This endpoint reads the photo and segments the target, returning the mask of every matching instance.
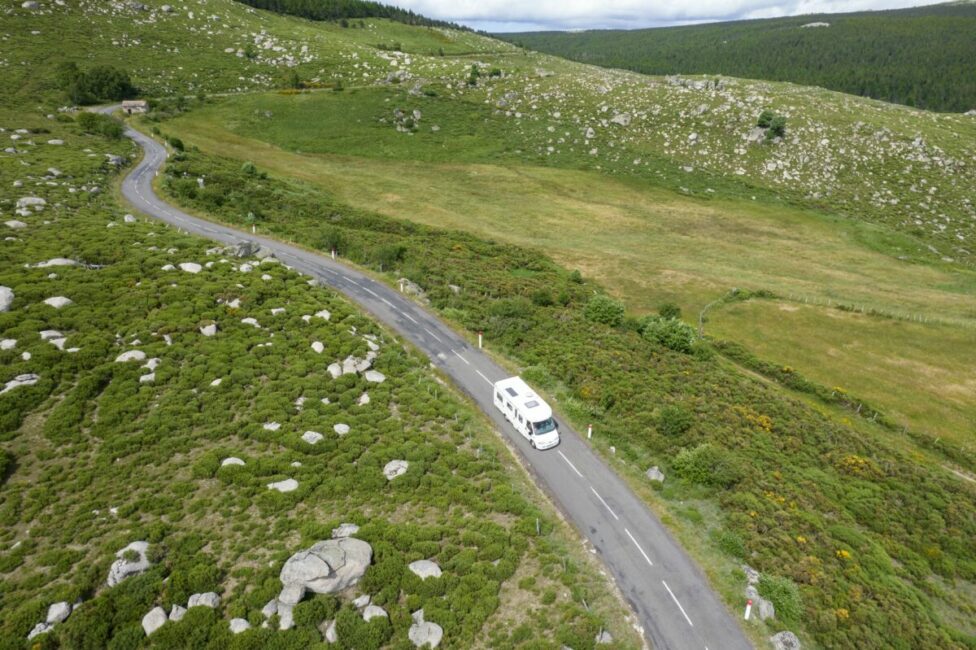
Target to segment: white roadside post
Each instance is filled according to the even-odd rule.
[[[482,349],[483,345],[483,332],[479,330],[478,335],[478,345],[479,349]]]
[[[749,620],[751,612],[752,606],[752,601],[750,598],[748,601],[747,599],[747,604],[745,610],[744,618],[745,620]]]
[[[334,261],[336,258],[336,250],[333,248],[332,248],[331,253],[331,257]]]
[[[399,289],[402,294],[404,291],[404,284],[402,280],[399,283]]]
[[[590,439],[592,438],[592,424],[588,424],[587,434],[587,438]]]

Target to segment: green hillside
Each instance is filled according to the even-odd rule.
[[[976,398],[970,370],[976,362],[976,275],[973,264],[976,121],[967,116],[936,114],[792,84],[709,77],[665,78],[601,69],[531,52],[471,33],[367,18],[363,29],[274,15],[222,0],[187,3],[168,13],[154,0],[144,10],[98,3],[11,10],[2,29],[22,63],[0,79],[10,103],[3,119],[9,124],[48,128],[86,156],[75,126],[47,119],[67,100],[55,84],[59,62],[124,66],[156,107],[138,126],[185,142],[158,179],[158,190],[191,211],[344,256],[389,282],[405,276],[423,288],[434,309],[464,332],[484,331],[488,348],[547,394],[575,425],[595,424],[594,443],[660,514],[732,608],[742,606],[746,563],[766,575],[760,590],[776,604],[776,617],[746,625],[758,648],[774,631],[793,629],[808,648],[974,648],[976,500]],[[457,647],[590,647],[589,627],[614,620],[612,603],[581,566],[528,547],[512,577],[498,578],[465,540],[489,541],[462,531],[440,550],[482,572],[498,603],[471,644],[481,607],[458,619]],[[289,368],[309,353],[303,294],[272,318],[273,286],[217,265],[199,275],[160,270],[170,260],[220,261],[204,249],[157,243],[120,249],[153,256],[139,271],[165,293],[191,285],[201,306],[184,318],[173,346],[212,346],[195,329],[222,313],[200,282],[217,281],[220,298],[251,290],[253,317],[281,338]],[[212,464],[227,446],[223,438],[183,482],[224,489],[215,506],[240,493],[264,515],[265,482],[306,469],[320,479],[338,468],[329,457],[292,469],[293,448],[274,461],[249,456],[241,483]],[[380,513],[362,532],[403,556],[428,551],[429,538],[399,547],[385,524],[414,511],[359,493],[360,472],[347,469],[351,508]],[[256,616],[263,602],[233,572],[248,569],[265,578],[265,555],[252,565],[210,550],[228,575],[226,617],[211,627],[223,634],[230,616]],[[445,428],[445,472],[427,484],[468,492],[455,477],[483,476],[483,467],[452,469],[472,444],[456,440],[451,416],[422,401],[413,414]],[[296,432],[318,397],[257,354],[244,366],[289,384],[284,409],[305,392],[311,396],[278,433]],[[45,419],[25,410],[24,424],[3,443],[17,467],[7,482],[29,482],[30,431]],[[229,405],[252,415],[230,432],[259,447],[276,438],[259,425],[274,416],[262,400]],[[347,308],[347,322],[383,338],[386,361],[434,392],[418,364]],[[322,508],[324,526],[343,520],[323,478],[298,511]],[[120,235],[103,220],[122,208],[97,203],[82,241]],[[422,527],[451,523],[437,512],[438,491],[408,495],[423,510]],[[25,596],[44,579],[17,569],[4,575],[4,591]],[[228,506],[234,547],[266,540]],[[6,506],[14,534],[36,524],[26,497]],[[284,558],[279,536],[303,545],[324,529],[291,536],[279,510],[270,546]],[[694,327],[655,316],[664,303],[694,326],[706,305],[705,341],[694,340]],[[205,378],[173,379],[190,406],[206,392]],[[37,622],[42,602],[33,601],[6,627],[20,633]],[[766,109],[787,122],[781,137],[756,125]],[[18,255],[0,283],[30,285]],[[409,427],[393,433],[389,444],[419,445],[424,436]],[[325,407],[356,410],[357,385]],[[356,336],[338,328],[320,333],[341,345],[360,345]],[[483,516],[521,530],[502,505]],[[143,596],[169,603],[169,590],[154,581]],[[643,472],[655,464],[668,476],[662,486],[648,481]],[[532,621],[565,621],[554,639]],[[10,327],[35,328],[20,304]],[[396,646],[405,609],[396,606],[391,639]],[[20,160],[6,158],[10,180],[24,175]],[[380,422],[372,443],[383,449],[388,432]],[[363,442],[363,471],[379,462]],[[102,564],[123,544],[103,543]],[[630,639],[618,621],[613,634],[624,647]],[[535,616],[526,599],[554,608]],[[26,560],[48,569],[48,555]],[[52,57],[48,34],[63,44]],[[42,402],[51,409],[66,388]],[[331,600],[313,611],[331,616]],[[579,610],[585,600],[599,620]]]
[[[775,80],[820,87],[930,110],[964,112],[976,108],[976,9],[976,3],[962,2],[898,10],[840,14],[825,14],[652,29],[504,34],[499,37],[532,49],[596,65],[662,75],[681,74],[719,74],[758,79]]]

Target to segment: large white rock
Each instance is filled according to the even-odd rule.
[[[262,614],[265,618],[269,618],[278,612],[278,602],[277,598],[272,598],[261,610]]]
[[[81,264],[77,261],[66,258],[52,258],[46,261],[37,263],[32,266],[35,268],[42,268],[66,266],[80,266]]]
[[[774,650],[801,650],[801,645],[799,639],[795,634],[789,631],[782,631],[770,637],[769,639],[773,646]]]
[[[0,342],[0,350],[10,350],[16,347],[17,339],[2,339]]]
[[[327,369],[333,379],[339,378],[342,374],[342,366],[337,363],[331,363]]]
[[[322,594],[339,592],[357,583],[361,578],[372,561],[372,548],[367,542],[351,537],[345,537],[318,542],[306,550],[300,551],[289,558],[281,570],[280,579],[284,587],[280,601],[286,600],[285,596],[297,592],[304,594],[306,590]]]
[[[148,542],[142,541],[136,541],[117,551],[116,555],[118,559],[111,565],[107,581],[108,586],[114,586],[129,576],[143,572],[148,569],[151,565],[146,555],[149,546]],[[129,551],[134,551],[139,557],[135,560],[128,560],[123,556]]]
[[[270,483],[267,485],[269,489],[276,490],[283,493],[291,492],[295,490],[300,486],[297,480],[289,478],[281,481]]]
[[[222,460],[221,465],[222,467],[227,466],[244,466],[246,462],[237,457],[229,457]]]
[[[429,560],[418,560],[409,564],[408,569],[423,580],[432,577],[436,578],[441,576],[442,574],[440,567],[434,562]]]
[[[368,594],[363,594],[352,601],[353,606],[357,609],[361,610],[370,604],[371,600],[371,596]]]
[[[41,210],[47,204],[45,199],[37,197],[23,197],[17,201],[16,206],[18,209],[23,208],[32,207],[36,210]]]
[[[443,636],[443,631],[441,627],[435,623],[424,621],[424,613],[422,609],[416,612],[412,615],[414,622],[408,630],[408,637],[415,647],[420,648],[426,646],[432,648],[437,648]]]
[[[405,460],[392,460],[385,465],[383,472],[387,479],[391,481],[396,478],[402,475],[408,470],[409,462]]]
[[[251,628],[250,623],[246,619],[240,618],[234,618],[229,622],[229,626],[230,630],[233,634],[239,634]]]
[[[19,375],[8,381],[2,389],[0,389],[0,394],[3,394],[21,386],[35,385],[40,378],[37,374],[28,373]]]
[[[316,444],[321,441],[324,437],[322,434],[314,431],[306,431],[301,436],[304,441],[312,445]]]
[[[8,311],[15,297],[13,290],[5,286],[0,286],[0,312],[4,312]]]
[[[8,220],[3,223],[9,228],[14,229],[22,229],[27,227],[27,224],[21,221],[17,220]]]
[[[376,605],[371,604],[366,606],[362,614],[364,621],[368,621],[374,618],[381,617],[388,617],[387,612],[382,608]]]
[[[331,317],[330,311],[324,309],[315,313],[314,316],[321,318],[328,321]]]
[[[122,363],[132,361],[144,361],[146,358],[146,353],[140,350],[132,350],[120,354],[114,361],[118,363]]]
[[[326,627],[326,630],[324,635],[327,642],[333,644],[338,642],[338,638],[336,626],[336,620],[331,620]]]
[[[67,619],[72,610],[70,603],[63,601],[50,605],[47,612],[46,621],[48,624],[53,625],[60,623]]]
[[[368,382],[377,383],[381,383],[385,381],[386,377],[381,373],[374,370],[370,370],[365,373],[365,378]]]
[[[344,436],[350,432],[350,425],[343,423],[338,423],[333,426],[334,432],[340,436]]]
[[[217,326],[215,322],[211,324],[207,325],[200,328],[200,332],[203,336],[210,337],[214,336],[217,332]]]
[[[65,297],[61,296],[47,298],[42,302],[56,309],[59,309],[69,305],[73,304],[73,301]]]
[[[314,341],[311,345],[311,347],[316,353],[321,354],[324,350],[324,345],[318,341]]]
[[[267,422],[263,424],[263,429],[269,431],[278,431],[282,425],[280,423],[272,421],[273,422]]]
[[[214,592],[206,592],[193,594],[189,597],[187,607],[187,609],[198,606],[205,606],[214,609],[220,606],[220,596]]]
[[[158,606],[154,608],[142,618],[142,626],[147,636],[150,635],[161,627],[168,619],[165,610],[161,607]]]
[[[198,274],[202,269],[201,264],[189,262],[191,263],[180,263],[179,265],[180,269],[186,272],[193,274]]]
[[[658,466],[653,466],[646,471],[645,474],[649,479],[653,481],[664,482],[665,478],[664,473],[660,470]]]
[[[252,317],[242,318],[241,322],[244,324],[250,325],[256,328],[260,328],[260,323],[254,318]]]

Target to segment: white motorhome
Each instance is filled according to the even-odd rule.
[[[494,404],[519,433],[528,439],[533,448],[543,450],[556,446],[560,440],[558,429],[550,407],[519,377],[511,377],[494,383]]]

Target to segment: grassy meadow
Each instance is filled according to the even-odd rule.
[[[902,425],[969,445],[976,423],[976,392],[965,389],[976,360],[976,272],[943,262],[921,263],[899,259],[912,240],[881,226],[849,220],[779,202],[736,198],[691,197],[630,177],[609,176],[601,171],[532,163],[499,118],[483,107],[433,98],[407,98],[394,89],[362,89],[344,93],[323,92],[294,96],[265,94],[220,101],[165,125],[204,150],[259,162],[263,167],[324,188],[345,204],[433,226],[455,229],[542,250],[568,268],[578,268],[599,282],[637,314],[653,312],[662,302],[678,303],[692,321],[702,308],[734,287],[772,291],[806,314],[801,321],[786,310],[739,306],[710,312],[706,333],[746,344],[759,356],[794,367],[827,386],[839,386],[880,406]],[[415,135],[402,134],[381,121],[400,106],[422,111],[421,127]],[[856,318],[827,304],[879,314]],[[915,364],[924,364],[931,372],[905,372]]]

